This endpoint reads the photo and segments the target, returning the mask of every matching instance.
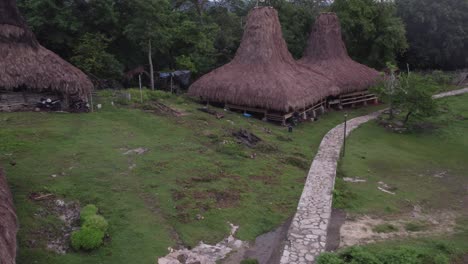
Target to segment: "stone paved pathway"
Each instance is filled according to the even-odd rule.
[[[334,188],[337,164],[343,142],[343,138],[344,124],[340,124],[328,132],[323,139],[321,143],[318,151],[312,163],[296,212],[289,229],[287,239],[280,262],[280,264],[289,264],[296,263],[300,264],[313,263],[315,259],[321,252],[325,251],[328,225],[331,213],[332,199],[332,192]],[[383,110],[352,119],[347,122],[347,136],[356,128],[362,124],[377,118]],[[434,99],[461,94],[468,93],[468,88],[461,89],[434,95]]]

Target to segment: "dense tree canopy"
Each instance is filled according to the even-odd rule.
[[[400,18],[396,17],[396,9],[394,3],[389,1],[361,0],[335,0],[330,9],[337,14],[340,19],[345,40],[349,53],[353,59],[365,64],[379,68],[384,67],[387,62],[394,63],[396,56],[403,52],[407,47],[404,24]]]
[[[199,76],[231,60],[239,46],[247,12],[258,3],[252,0],[224,0],[218,1],[192,0],[17,0],[20,9],[42,44],[97,78],[108,78],[119,79],[123,72],[142,66],[148,69],[151,59],[155,71],[188,69]],[[343,33],[350,55],[358,61],[379,68],[384,67],[386,62],[391,62],[407,48],[404,23],[397,15],[395,2],[389,1],[365,0],[270,0],[265,3],[273,6],[278,10],[284,37],[293,56],[297,58],[301,57],[314,19],[319,12],[332,10],[337,13],[342,23]],[[418,67],[439,67],[451,68],[466,65],[467,49],[467,0],[431,0],[425,5],[422,0],[402,0],[398,2],[398,13],[407,24],[410,47],[406,57],[411,64]]]
[[[458,68],[468,67],[468,0],[397,0],[398,11],[398,15],[402,17],[406,25],[407,35],[408,41],[410,45],[403,62],[407,62],[412,66],[418,68],[446,69],[450,70]]]

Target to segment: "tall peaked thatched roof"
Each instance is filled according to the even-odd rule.
[[[306,67],[299,65],[293,58],[289,52],[285,41],[282,36],[281,28],[276,10],[270,7],[258,7],[250,11],[241,43],[233,60],[229,63],[203,76],[189,87],[189,95],[201,97],[205,100],[285,112],[306,107],[333,93],[337,93],[338,89],[332,85],[330,80],[318,73],[312,71]]]
[[[42,91],[43,90],[51,90],[66,94],[75,94],[83,99],[87,98],[86,97],[93,88],[93,84],[85,74],[77,68],[62,59],[56,54],[40,45],[32,32],[29,28],[19,12],[15,0],[0,0],[0,88],[9,90],[19,87],[25,87],[32,90]]]
[[[0,168],[0,263],[5,264],[15,264],[16,252],[16,235],[18,228],[18,223],[13,203],[12,195],[8,186],[5,176],[1,167]]]
[[[348,55],[345,44],[342,39],[340,23],[338,18],[335,13],[323,13],[318,16],[312,29],[304,55],[300,62],[312,68],[321,72],[325,75],[333,80],[336,85],[340,87],[341,92],[351,92],[365,89],[377,82],[380,76],[377,71],[364,65],[354,61]]]

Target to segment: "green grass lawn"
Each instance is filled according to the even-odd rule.
[[[349,198],[341,199],[339,206],[353,213],[383,215],[403,212],[413,209],[412,205],[417,204],[427,209],[446,209],[461,210],[467,201],[462,200],[466,195],[466,190],[468,183],[468,103],[468,94],[439,100],[443,106],[440,115],[430,120],[433,125],[424,130],[406,134],[402,134],[390,132],[379,126],[376,121],[365,124],[351,134],[347,142],[346,155],[340,162],[338,171],[337,188]],[[390,186],[397,195],[390,195],[377,189],[380,180]],[[368,181],[360,184],[343,182],[342,177],[362,178]]]
[[[87,114],[41,113],[0,113],[0,162],[5,168],[13,194],[20,222],[18,263],[155,263],[158,256],[166,255],[168,247],[180,242],[191,247],[200,241],[217,242],[229,233],[228,221],[240,226],[238,237],[244,240],[251,240],[279,225],[294,213],[309,165],[324,134],[343,120],[343,112],[329,112],[316,122],[302,124],[290,133],[283,127],[255,119],[248,119],[239,114],[224,112],[225,117],[221,120],[195,109],[201,106],[186,99],[165,96],[162,102],[184,111],[186,115],[178,117],[150,113],[128,107],[113,107],[109,102],[110,92],[103,91],[106,98],[94,98],[103,103],[103,110]],[[109,238],[101,249],[90,252],[72,252],[61,256],[44,250],[47,232],[59,232],[62,223],[57,217],[40,217],[41,204],[27,198],[31,192],[52,193],[68,201],[77,201],[83,206],[92,202],[100,209],[100,213],[109,221]],[[231,133],[241,128],[247,129],[263,139],[262,143],[253,149],[237,144]],[[382,107],[376,106],[349,111],[351,116],[362,115]],[[148,148],[147,152],[141,155],[123,155],[124,151],[139,147]],[[203,220],[196,220],[197,214],[203,216]],[[9,165],[10,161],[16,161],[16,166]],[[255,160],[249,157],[256,152]]]
[[[400,248],[408,248],[428,258],[415,263],[465,263],[461,256],[468,253],[468,231],[466,227],[468,222],[468,94],[438,100],[442,105],[440,114],[430,120],[431,125],[426,125],[425,129],[403,134],[391,132],[378,125],[376,121],[368,123],[353,132],[347,141],[346,155],[339,164],[334,201],[334,206],[345,209],[353,218],[364,214],[379,218],[395,218],[412,210],[414,205],[421,206],[424,213],[448,210],[458,215],[455,233],[436,237],[418,238],[381,242],[363,247],[366,252],[378,256],[384,254],[402,254],[392,250]],[[377,189],[380,181],[386,183],[396,195],[387,194]],[[363,183],[352,183],[343,181],[343,177],[360,178],[368,181]],[[425,228],[422,224],[416,225],[405,226],[406,230]],[[389,229],[381,226],[383,233]]]

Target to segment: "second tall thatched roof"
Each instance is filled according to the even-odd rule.
[[[12,195],[9,188],[7,183],[6,178],[1,167],[0,168],[0,263],[5,264],[15,264],[17,244],[16,243],[16,236],[18,229],[18,223],[16,214],[13,203]]]
[[[252,9],[248,16],[243,38],[234,58],[231,62],[203,76],[189,87],[189,95],[200,97],[204,100],[265,109],[283,112],[291,111],[309,106],[329,95],[338,93],[338,88],[332,84],[329,79],[295,62],[288,50],[286,43],[282,36],[281,28],[276,10],[270,7],[260,7]]]
[[[32,90],[43,91],[41,90],[57,91],[64,94],[75,95],[85,99],[93,88],[93,84],[83,72],[62,59],[56,54],[40,45],[20,14],[15,0],[0,0],[0,89],[4,89],[11,90],[18,87],[25,87]]]
[[[354,61],[348,55],[345,44],[342,39],[340,22],[335,13],[323,13],[318,16],[312,29],[303,58],[299,62],[321,72],[322,73],[333,80],[336,85],[340,87],[341,93],[357,91],[365,89],[375,84],[379,80],[380,75],[376,70]]]

